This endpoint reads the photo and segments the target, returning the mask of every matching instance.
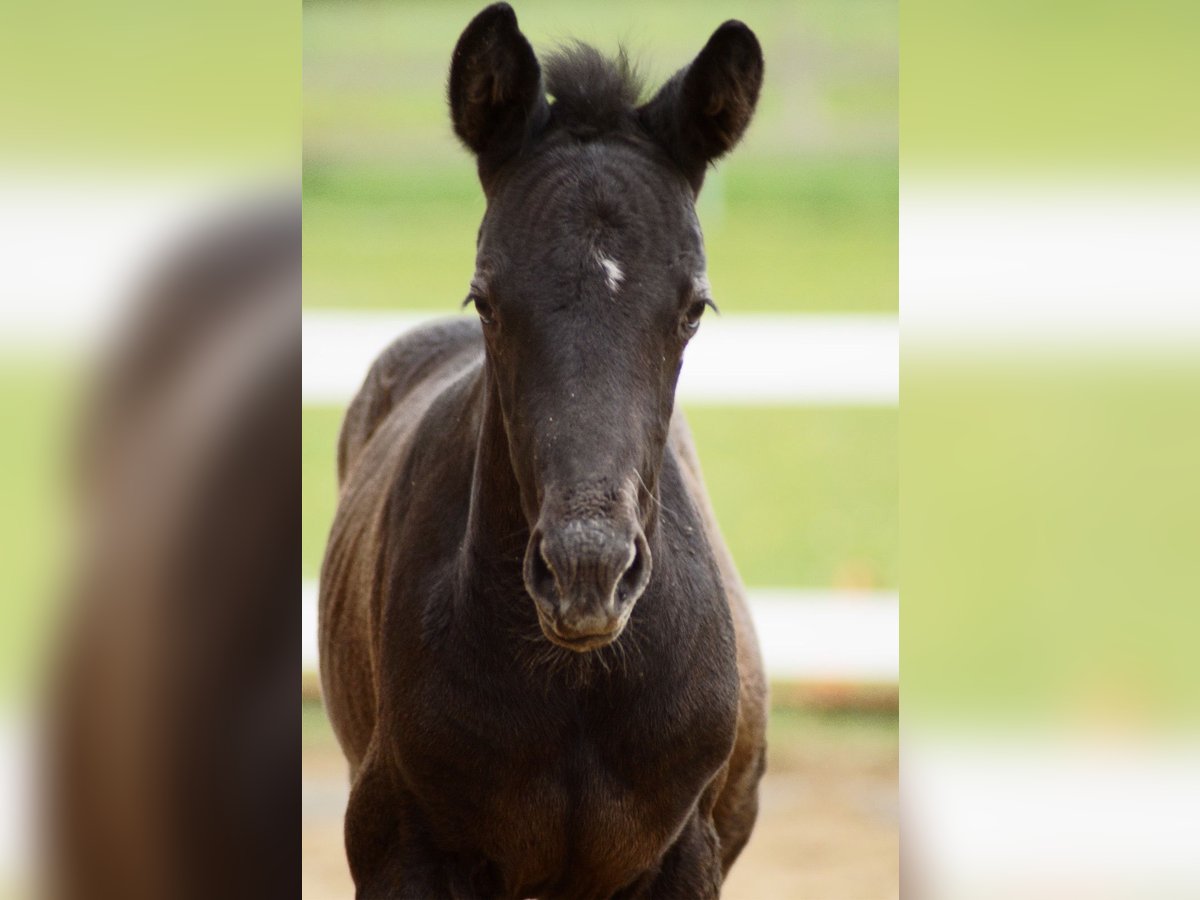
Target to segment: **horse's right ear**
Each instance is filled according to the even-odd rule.
[[[694,61],[666,83],[653,99],[639,109],[639,118],[646,131],[660,143],[683,170],[695,192],[699,192],[707,166],[733,148],[744,134],[754,113],[764,74],[764,63],[760,45],[752,30],[740,21],[729,20],[716,30]]]
[[[539,63],[529,42],[519,30],[515,13],[507,3],[496,3],[486,8],[473,19],[461,35],[453,53],[448,88],[451,116],[455,133],[477,157],[481,177],[486,181],[490,172],[519,150],[531,132],[543,124],[548,111]]]

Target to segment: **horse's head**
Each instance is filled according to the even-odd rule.
[[[477,267],[469,295],[484,326],[489,386],[498,401],[530,536],[523,577],[547,639],[574,650],[588,650],[616,640],[649,580],[652,562],[647,538],[683,351],[710,299],[695,201],[708,164],[732,148],[751,121],[764,67],[758,41],[744,24],[728,21],[717,30],[692,64],[678,73],[647,103],[637,106],[638,87],[622,58],[610,63],[588,47],[577,46],[548,60],[545,75],[510,6],[496,3],[469,24],[454,50],[448,91],[455,132],[475,155],[488,204],[478,237]]]

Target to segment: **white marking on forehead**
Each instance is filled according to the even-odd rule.
[[[624,280],[624,274],[619,264],[601,253],[597,253],[596,259],[604,273],[607,286],[612,294],[616,294]]]
[[[711,295],[711,287],[706,272],[701,272],[693,276],[693,290],[696,296],[703,298],[709,298]]]

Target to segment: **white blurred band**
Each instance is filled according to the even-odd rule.
[[[900,282],[902,319],[905,341],[977,346],[1014,344],[1037,348],[1169,346],[1200,341],[1200,182],[1178,185],[1083,182],[1072,183],[964,178],[931,182],[906,178],[901,189]]]

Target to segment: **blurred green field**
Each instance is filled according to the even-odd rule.
[[[296,168],[299,138],[301,10],[292,0],[208,0],[204,2],[161,3],[150,0],[110,0],[104,3],[57,4],[43,3],[5,4],[0,36],[0,82],[20,88],[0,92],[1,156],[6,163],[29,167],[40,176],[58,173],[71,177],[102,174],[122,178],[168,177],[220,170],[290,179]]]
[[[1200,723],[1195,646],[1200,524],[1200,365],[1191,350],[1152,357],[1077,356],[1068,361],[1027,353],[957,354],[915,353],[905,362],[900,458],[905,480],[903,551],[906,596],[901,664],[909,714],[956,725],[1021,721],[1041,727],[1100,727],[1114,734],[1152,722]]]
[[[1010,0],[1004,3],[911,3],[905,6],[902,39],[906,64],[901,105],[905,129],[904,160],[910,176],[924,168],[932,174],[1027,171],[1077,176],[1084,172],[1162,177],[1171,171],[1194,173],[1200,150],[1200,105],[1194,100],[1200,69],[1196,43],[1200,28],[1200,5],[1190,0],[1152,0],[1134,5],[1073,0],[1051,3],[1035,0]]]
[[[894,588],[898,582],[898,533],[897,410],[884,408],[698,407],[687,410],[719,521],[746,582],[754,586],[841,586]],[[303,432],[304,574],[309,579],[317,574],[336,500],[334,456],[341,409],[325,407],[305,409]]]
[[[0,421],[12,424],[0,445],[0,538],[4,563],[0,571],[0,708],[10,701],[28,702],[30,689],[42,672],[44,639],[54,624],[62,594],[67,588],[64,560],[68,534],[68,512],[70,440],[78,373],[71,367],[45,361],[6,359],[0,366]]]

